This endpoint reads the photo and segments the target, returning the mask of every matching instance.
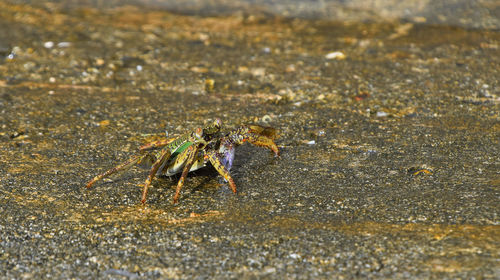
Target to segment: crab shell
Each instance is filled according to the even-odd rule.
[[[157,173],[159,175],[171,176],[182,172],[189,154],[189,149],[180,147],[178,150],[182,150],[172,159],[174,160],[167,161],[160,167]],[[227,139],[223,139],[219,145],[218,153],[221,155],[221,161],[222,163],[228,171],[231,169],[234,159],[235,153],[235,146]],[[195,161],[189,171],[193,171],[197,170],[206,166],[208,161],[205,156],[205,151],[203,150],[197,154]]]

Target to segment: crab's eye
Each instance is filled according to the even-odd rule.
[[[201,128],[197,128],[195,131],[195,135],[197,138],[201,138],[203,134],[203,130]]]
[[[216,118],[214,122],[214,126],[218,128],[222,127],[221,126],[221,122],[220,118]]]

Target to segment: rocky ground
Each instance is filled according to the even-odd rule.
[[[0,0],[0,264],[1,278],[96,278],[109,279],[162,278],[405,278],[498,278],[500,274],[500,188],[499,163],[500,115],[500,34],[493,29],[473,29],[400,21],[363,23],[245,14],[217,16],[182,15],[137,6],[123,6],[101,10],[88,7],[69,8],[53,2],[34,6]],[[138,167],[86,190],[88,180],[133,155],[141,144],[191,131],[216,117],[222,118],[226,132],[241,124],[254,123],[278,129],[281,155],[278,159],[264,149],[246,144],[238,148],[232,172],[239,191],[235,196],[211,167],[189,174],[178,204],[171,204],[177,177],[155,179],[145,206],[140,203],[141,187],[149,171]]]

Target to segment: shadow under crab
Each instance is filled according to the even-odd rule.
[[[146,203],[147,192],[155,176],[163,175],[168,176],[181,173],[173,200],[175,204],[178,200],[180,192],[188,173],[206,166],[209,162],[228,183],[232,191],[236,193],[236,185],[230,174],[234,156],[235,147],[247,142],[270,149],[278,157],[280,152],[274,141],[277,134],[274,128],[255,125],[243,125],[224,134],[221,131],[221,120],[217,118],[213,123],[203,128],[198,128],[194,131],[175,138],[166,139],[152,142],[140,147],[138,153],[119,165],[94,177],[85,187],[90,188],[94,183],[113,174],[129,169],[135,164],[150,165],[151,169],[144,185],[141,202]]]

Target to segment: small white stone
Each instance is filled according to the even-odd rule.
[[[388,116],[388,113],[383,111],[377,111],[376,116],[379,117],[384,117]]]
[[[52,48],[54,46],[54,42],[50,41],[45,42],[43,45],[45,48]]]
[[[256,68],[251,68],[251,74],[254,76],[261,76],[259,77],[265,76],[266,72],[266,69],[263,67],[254,67]]]
[[[336,52],[331,52],[325,55],[325,58],[328,59],[334,59],[341,60],[346,58],[345,54],[339,51],[334,51]]]
[[[295,259],[299,259],[301,256],[299,254],[293,253],[289,255],[289,257]]]
[[[57,47],[62,48],[70,47],[71,45],[71,43],[69,42],[59,42],[57,45]]]

